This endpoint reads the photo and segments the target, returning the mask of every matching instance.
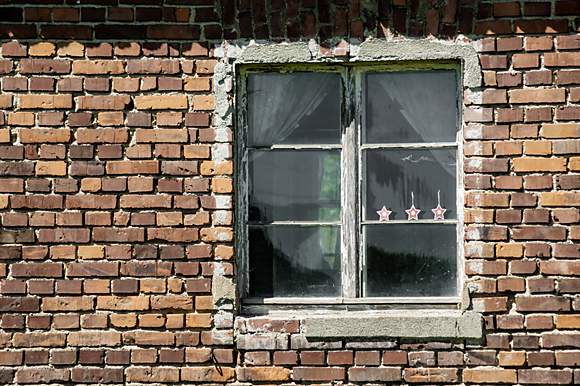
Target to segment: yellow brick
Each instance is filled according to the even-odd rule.
[[[544,138],[580,138],[580,124],[544,124],[542,126],[541,133]]]
[[[56,53],[56,48],[55,44],[47,42],[40,42],[38,43],[34,43],[30,45],[29,50],[29,55],[32,56],[54,56]]]
[[[233,165],[232,161],[224,161],[217,163],[217,165],[215,161],[205,161],[201,163],[200,174],[203,175],[227,175],[233,173]]]
[[[36,164],[36,175],[46,175],[65,176],[67,171],[67,166],[65,161],[38,161]]]
[[[518,351],[514,352],[500,352],[498,356],[500,366],[523,366],[526,361],[526,353],[523,351]]]
[[[175,226],[182,225],[183,221],[183,216],[181,212],[161,212],[156,214],[156,224],[159,226]]]
[[[576,329],[580,328],[580,315],[557,315],[556,318],[556,328],[559,329]]]
[[[85,178],[81,180],[81,190],[85,192],[96,192],[100,190],[101,190],[101,179],[99,178]]]
[[[166,284],[165,279],[144,279],[140,280],[140,289],[142,293],[163,293],[165,292]]]
[[[188,101],[186,95],[148,95],[146,96],[135,96],[135,105],[136,109],[141,110],[173,110],[188,109]]]
[[[528,155],[547,156],[552,154],[552,141],[524,141],[524,154]]]
[[[523,244],[496,244],[496,257],[501,258],[521,258],[523,255]]]
[[[0,129],[0,143],[10,143],[11,141],[11,134],[10,129]]]
[[[210,78],[206,77],[190,77],[186,78],[185,77],[184,88],[185,91],[211,91],[211,83]]]
[[[102,259],[104,256],[104,250],[105,252],[104,246],[96,246],[92,245],[94,246],[79,246],[78,249],[78,255],[80,259]]]
[[[113,314],[110,316],[110,320],[113,327],[120,328],[131,328],[136,326],[137,322],[137,315],[133,314]]]
[[[483,209],[469,209],[465,211],[465,223],[469,224],[472,223],[493,223],[494,210],[490,209],[489,210]]]
[[[540,195],[540,204],[543,206],[580,206],[580,193],[572,192],[542,192]]]
[[[209,145],[201,144],[196,144],[192,145],[184,145],[183,150],[184,148],[184,158],[190,158],[205,159],[210,158],[211,153]]]
[[[513,168],[515,172],[566,172],[566,158],[517,158],[513,160]]]
[[[0,97],[0,108],[3,109],[9,109],[13,107],[13,99],[11,94],[1,94]]]
[[[104,112],[98,114],[98,122],[99,126],[122,126],[124,123],[124,114],[121,112]]]
[[[195,299],[195,306],[196,310],[213,310],[214,306],[213,305],[213,296],[196,296]]]
[[[214,96],[212,95],[194,95],[193,98],[193,110],[199,111],[200,110],[214,110]]]
[[[9,200],[9,196],[7,195],[0,195],[0,209],[6,209],[8,206]]]
[[[34,113],[30,112],[14,112],[8,114],[8,125],[15,126],[33,126],[35,122],[35,117]]]
[[[191,314],[191,313],[186,315],[186,328],[211,328],[212,326],[211,314],[206,313],[202,314]]]
[[[69,43],[59,43],[58,54],[60,56],[80,57],[84,56],[84,45],[80,43],[76,42],[71,42]]]
[[[73,74],[121,74],[125,72],[123,65],[123,61],[119,60],[78,60],[73,62],[72,67]]]
[[[72,95],[68,94],[53,95],[45,94],[34,94],[30,95],[20,95],[20,109],[61,109],[65,108],[69,109],[73,107]]]
[[[233,189],[233,180],[229,178],[212,178],[212,190],[216,193],[231,193]]]

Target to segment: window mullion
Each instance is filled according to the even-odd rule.
[[[356,90],[354,71],[348,69],[343,73],[345,83],[344,88],[343,129],[342,142],[343,148],[341,161],[342,181],[341,203],[342,237],[342,297],[353,298],[357,297],[358,275],[358,230],[357,226],[358,200],[352,197],[358,197],[357,188],[358,163],[357,158],[357,127],[358,121],[357,117]]]

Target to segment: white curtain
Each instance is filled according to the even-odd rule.
[[[292,73],[288,74],[272,73],[266,74],[251,74],[248,79],[248,88],[249,96],[248,101],[249,109],[248,124],[249,128],[248,139],[248,147],[269,146],[282,143],[298,126],[301,119],[314,111],[324,99],[327,93],[327,86],[331,82],[333,73]],[[324,242],[329,243],[320,234],[315,233],[293,249],[293,253],[287,255],[292,258],[291,264],[295,266],[313,270],[318,269],[325,265],[323,261],[314,257],[321,257],[320,252]],[[266,227],[271,242],[280,250],[284,250],[283,246],[289,243],[284,239],[289,236],[284,232],[275,232]],[[254,151],[251,160],[255,161],[265,152]],[[291,201],[298,201],[299,197],[291,197]],[[281,197],[271,197],[280,203]],[[323,168],[323,165],[316,165],[317,168]],[[335,234],[331,241],[337,239]]]
[[[422,72],[408,71],[402,72],[385,73],[372,77],[372,81],[377,81],[393,100],[398,102],[401,107],[400,111],[407,121],[426,143],[442,142],[441,137],[442,132],[451,130],[456,131],[457,119],[445,120],[451,123],[441,122],[441,116],[447,118],[451,113],[455,119],[457,106],[456,93],[446,92],[436,94],[432,92],[444,88],[448,90],[450,86],[449,82],[455,82],[455,77],[450,74],[454,73],[449,70],[450,76],[433,76],[434,72]],[[456,175],[456,166],[446,163],[440,152],[431,152],[435,158],[448,173],[454,176]],[[456,159],[455,149],[443,149],[449,158]],[[453,127],[441,127],[446,124],[453,124]]]
[[[301,118],[315,110],[326,94],[326,87],[331,79],[331,74],[317,73],[294,73],[288,74],[269,73],[265,74],[251,74],[248,79],[249,101],[249,125],[248,146],[269,146],[273,144],[278,144],[288,137],[296,128]]]

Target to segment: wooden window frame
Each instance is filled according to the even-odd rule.
[[[257,313],[319,308],[333,310],[394,309],[460,309],[465,292],[463,203],[464,199],[463,174],[462,85],[462,66],[459,60],[433,60],[425,61],[313,64],[263,64],[241,65],[236,67],[237,91],[237,120],[236,141],[237,145],[236,202],[236,248],[238,259],[238,282],[239,294],[244,312]],[[331,72],[340,73],[343,84],[341,99],[345,104],[342,109],[342,140],[340,145],[333,146],[321,145],[274,145],[272,149],[341,149],[341,267],[342,297],[290,297],[248,298],[249,282],[248,235],[248,182],[246,136],[248,131],[247,114],[248,101],[247,92],[247,78],[250,73]],[[361,220],[363,189],[359,186],[362,179],[362,149],[380,148],[399,149],[436,148],[439,147],[453,147],[457,149],[457,171],[456,178],[457,220],[437,220],[438,224],[447,223],[456,225],[457,239],[457,278],[458,294],[454,297],[362,297],[364,253],[364,235],[362,231],[363,224],[372,224],[379,221]],[[364,110],[363,76],[367,72],[410,71],[424,71],[450,69],[457,71],[457,133],[455,142],[447,143],[398,144],[381,144],[363,145],[360,139]],[[433,220],[421,220],[417,223],[433,223]],[[310,225],[324,225],[328,223],[309,222]]]

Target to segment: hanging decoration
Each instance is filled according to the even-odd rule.
[[[434,219],[444,219],[444,215],[447,210],[447,209],[442,208],[440,205],[440,190],[438,190],[438,205],[436,208],[432,209],[431,209],[434,214]]]
[[[387,210],[385,206],[384,205],[380,211],[377,211],[377,214],[379,214],[379,221],[388,221],[390,220],[389,217],[392,212],[392,211]]]
[[[410,209],[404,211],[408,214],[408,220],[418,220],[418,214],[422,211],[419,209],[415,208],[414,203],[414,194],[415,193],[411,192],[412,200],[412,205]]]

